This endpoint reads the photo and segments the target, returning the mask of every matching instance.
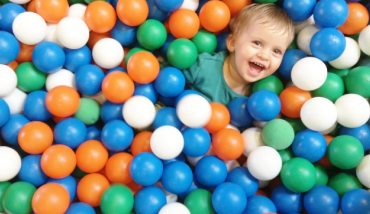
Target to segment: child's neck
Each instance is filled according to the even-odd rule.
[[[250,84],[247,82],[241,77],[240,76],[236,70],[230,62],[230,57],[232,56],[228,56],[225,61],[224,63],[223,70],[225,80],[227,84],[235,93],[245,96],[249,95],[248,94]]]

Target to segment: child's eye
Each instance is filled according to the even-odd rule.
[[[262,45],[261,44],[259,41],[254,41],[254,44],[258,46]]]
[[[281,54],[281,51],[277,49],[276,50],[275,48],[274,53],[279,54]]]

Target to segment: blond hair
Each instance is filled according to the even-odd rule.
[[[258,4],[254,3],[245,7],[240,11],[231,27],[231,33],[237,38],[241,33],[241,32],[245,30],[251,22],[256,22],[260,24],[269,26],[278,31],[282,31],[283,34],[288,33],[289,45],[293,41],[295,33],[294,30],[293,22],[291,18],[285,10],[274,4],[268,3],[270,4]]]

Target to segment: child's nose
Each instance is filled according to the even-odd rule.
[[[268,55],[267,51],[263,50],[259,51],[259,52],[257,56],[262,60],[268,60]]]

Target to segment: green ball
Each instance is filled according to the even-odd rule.
[[[324,97],[334,102],[340,97],[344,94],[344,83],[341,77],[334,73],[330,73],[330,71],[327,75],[327,78],[323,85],[317,89],[313,91],[312,92],[312,96],[315,97]]]
[[[282,181],[285,187],[294,192],[295,192],[301,193],[309,191],[312,187],[313,188],[316,182],[316,172],[315,168],[312,163],[305,159],[299,157],[295,157],[284,164],[280,173]]]
[[[197,53],[197,49],[193,42],[187,39],[181,38],[175,40],[171,42],[167,50],[167,57],[170,63],[175,67],[179,69],[184,69],[188,68],[194,64],[196,60],[198,55]]]
[[[19,65],[16,70],[16,75],[18,80],[17,87],[25,92],[31,92],[43,88],[45,84],[47,75],[43,72],[36,68],[32,62],[24,62]]]
[[[132,192],[127,186],[120,184],[113,184],[106,190],[105,191],[102,196],[100,202],[100,206],[103,213],[112,214],[117,213],[124,214],[128,213],[127,214],[131,213],[132,210],[134,205],[134,197]]]
[[[259,90],[265,90],[263,89],[269,90],[273,92],[279,96],[282,91],[283,91],[284,87],[280,79],[273,75],[271,75],[267,77],[258,81],[253,84],[253,92],[255,92]]]
[[[78,3],[82,4],[86,4],[85,0],[68,0],[69,5],[77,4]]]
[[[366,98],[370,97],[370,68],[366,66],[361,66],[351,70],[348,74],[345,79],[345,85],[348,92],[360,95]]]
[[[128,52],[125,58],[125,64],[127,65],[129,60],[132,55],[138,52],[142,51],[151,52],[147,50],[142,48],[135,47],[133,48],[129,51]]]
[[[160,48],[166,41],[167,37],[167,33],[166,29],[162,23],[157,20],[153,19],[149,19],[140,25],[140,26],[137,31],[137,38],[140,45],[149,50],[152,50]]]
[[[197,189],[188,194],[184,202],[185,206],[189,209],[190,213],[212,214],[216,214],[215,210],[213,209],[212,200],[212,194],[208,191],[204,189]]]
[[[291,147],[289,147],[289,148],[281,150],[278,151],[279,154],[282,160],[282,162],[283,164],[288,161],[295,157],[294,153],[293,152]]]
[[[262,133],[262,137],[265,144],[277,150],[280,150],[288,148],[293,142],[294,138],[294,131],[292,126],[286,121],[282,119],[274,119],[270,121],[263,127]]]
[[[98,120],[100,116],[100,106],[98,102],[91,98],[81,98],[80,101],[80,105],[77,111],[74,115],[74,117],[80,120],[86,125],[91,125],[95,124]]]
[[[106,1],[107,3],[107,0],[85,0],[86,3],[89,4],[95,1]]]
[[[2,4],[11,3],[9,0],[0,0],[1,5]]]
[[[7,189],[11,184],[10,182],[6,181],[4,182],[0,182],[0,213],[5,211],[4,210],[4,209],[2,205],[2,201],[3,195]]]
[[[324,167],[321,165],[317,163],[314,163],[314,165],[316,172],[316,181],[315,186],[318,185],[327,185],[328,181],[328,175],[326,171],[325,167]]]
[[[297,133],[305,129],[307,129],[306,126],[305,126],[300,118],[291,118],[284,116],[283,119],[287,121],[293,128],[295,133]]]
[[[213,33],[208,31],[204,29],[202,29],[198,31],[198,32],[191,40],[195,45],[198,51],[198,54],[205,53],[203,52],[211,53],[215,51],[217,46],[217,37]]]
[[[360,189],[362,188],[362,184],[361,183],[355,176],[345,173],[339,173],[331,178],[329,181],[328,186],[334,189],[338,194],[341,197],[346,193],[349,191],[356,189]]]
[[[297,40],[297,39],[295,36],[293,40],[287,49],[288,50],[294,49],[298,49]]]
[[[348,73],[349,73],[350,69],[338,69],[333,67],[329,69],[328,72],[337,74],[339,76],[344,80]]]
[[[4,209],[7,213],[16,214],[27,214],[31,212],[32,210],[32,198],[36,190],[36,189],[32,184],[25,182],[15,182],[9,186],[3,195],[2,202],[3,207]]]
[[[351,169],[359,165],[364,155],[364,149],[361,143],[357,138],[347,135],[341,135],[334,138],[329,145],[328,148],[327,152],[329,159],[333,165],[341,169]]]

